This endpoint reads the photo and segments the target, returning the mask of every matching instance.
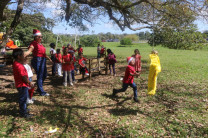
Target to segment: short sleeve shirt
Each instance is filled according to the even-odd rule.
[[[28,64],[24,64],[25,69],[27,70],[28,76],[28,77],[32,77],[33,75],[32,69],[31,68]]]
[[[79,48],[78,51],[79,54],[83,53],[83,48]]]
[[[62,70],[65,71],[71,71],[71,67],[70,63],[62,63]],[[63,62],[70,62],[71,61],[71,57],[70,54],[66,54],[68,55],[63,55],[62,58]]]
[[[76,58],[73,56],[71,56],[73,62],[72,63],[71,65],[70,63],[71,68],[70,66],[71,70],[74,70],[74,63],[76,62]]]
[[[134,83],[133,82],[134,76],[129,75],[132,74],[136,73],[135,72],[135,70],[134,66],[132,66],[128,65],[126,69],[125,74],[123,81],[123,83],[130,84]]]
[[[28,83],[27,85],[23,80],[22,77],[25,76],[28,78],[28,74],[27,71],[23,65],[23,64],[20,63],[16,61],[14,61],[13,66],[13,73],[15,82],[15,86],[16,88],[23,87],[28,87]]]
[[[56,50],[52,48],[51,47],[50,52],[51,52],[52,50],[53,54],[56,54]]]
[[[99,53],[104,54],[105,48],[101,48],[101,52]]]
[[[61,63],[59,61],[61,61],[62,58],[62,55],[61,54],[57,54],[55,56],[56,57],[56,61],[55,61],[56,63]],[[59,59],[57,60],[57,59]],[[60,60],[58,61],[58,60]]]
[[[85,62],[87,59],[83,57],[78,60],[79,64],[81,67],[85,67]]]
[[[46,50],[44,46],[40,43],[38,43],[38,42],[34,40],[30,45],[29,47],[30,49],[31,44],[34,48],[33,52],[32,52],[34,57],[46,57]]]

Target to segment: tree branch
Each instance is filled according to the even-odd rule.
[[[20,22],[20,18],[23,8],[24,4],[24,0],[19,0],[18,3],[17,9],[16,12],[14,19],[11,24],[9,29],[7,31],[2,44],[4,47],[6,44],[6,40],[7,42],[8,36],[9,36],[13,33],[16,27],[19,23]]]

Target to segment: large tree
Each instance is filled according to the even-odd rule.
[[[41,0],[43,1],[37,0],[16,0],[18,4],[15,17],[7,34],[12,33],[17,24],[18,24],[20,15],[22,11],[24,5],[32,3],[32,4],[53,2],[60,3],[58,8],[62,9],[62,19],[66,20],[70,26],[77,26],[82,29],[86,29],[86,22],[91,24],[95,23],[96,19],[100,18],[102,21],[102,17],[107,16],[113,21],[113,23],[117,24],[121,30],[125,30],[126,27],[132,30],[138,30],[144,28],[153,28],[153,21],[155,24],[160,23],[159,26],[163,26],[168,22],[161,22],[163,16],[173,19],[177,19],[179,14],[177,14],[178,9],[176,12],[171,12],[166,8],[172,5],[181,5],[180,7],[183,12],[186,13],[186,8],[185,9],[182,7],[188,7],[188,10],[191,10],[195,16],[200,17],[207,19],[208,15],[208,1],[206,0],[146,0]],[[0,7],[0,19],[5,20],[4,10],[11,0],[1,0]],[[31,7],[27,5],[27,9]],[[188,16],[190,15],[184,14]]]

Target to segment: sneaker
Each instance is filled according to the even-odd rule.
[[[59,77],[63,77],[63,75],[58,75]]]
[[[134,100],[135,102],[140,103],[140,100],[139,102],[138,98],[134,98]]]
[[[73,86],[73,83],[71,81],[70,86]]]
[[[113,92],[112,96],[115,97],[117,93],[115,88],[114,90],[113,88]]]
[[[45,95],[42,96],[50,96],[50,94],[48,93],[45,94]]]
[[[26,118],[27,119],[32,118],[34,115],[28,113],[28,114],[23,115],[22,117]]]
[[[85,75],[89,76],[89,73],[85,73]]]
[[[67,83],[63,83],[64,87],[67,87]]]
[[[34,102],[32,100],[28,98],[26,102],[28,104],[33,104]]]

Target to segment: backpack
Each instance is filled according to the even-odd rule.
[[[113,64],[117,62],[114,54],[109,54],[108,57],[110,65],[111,64]]]

